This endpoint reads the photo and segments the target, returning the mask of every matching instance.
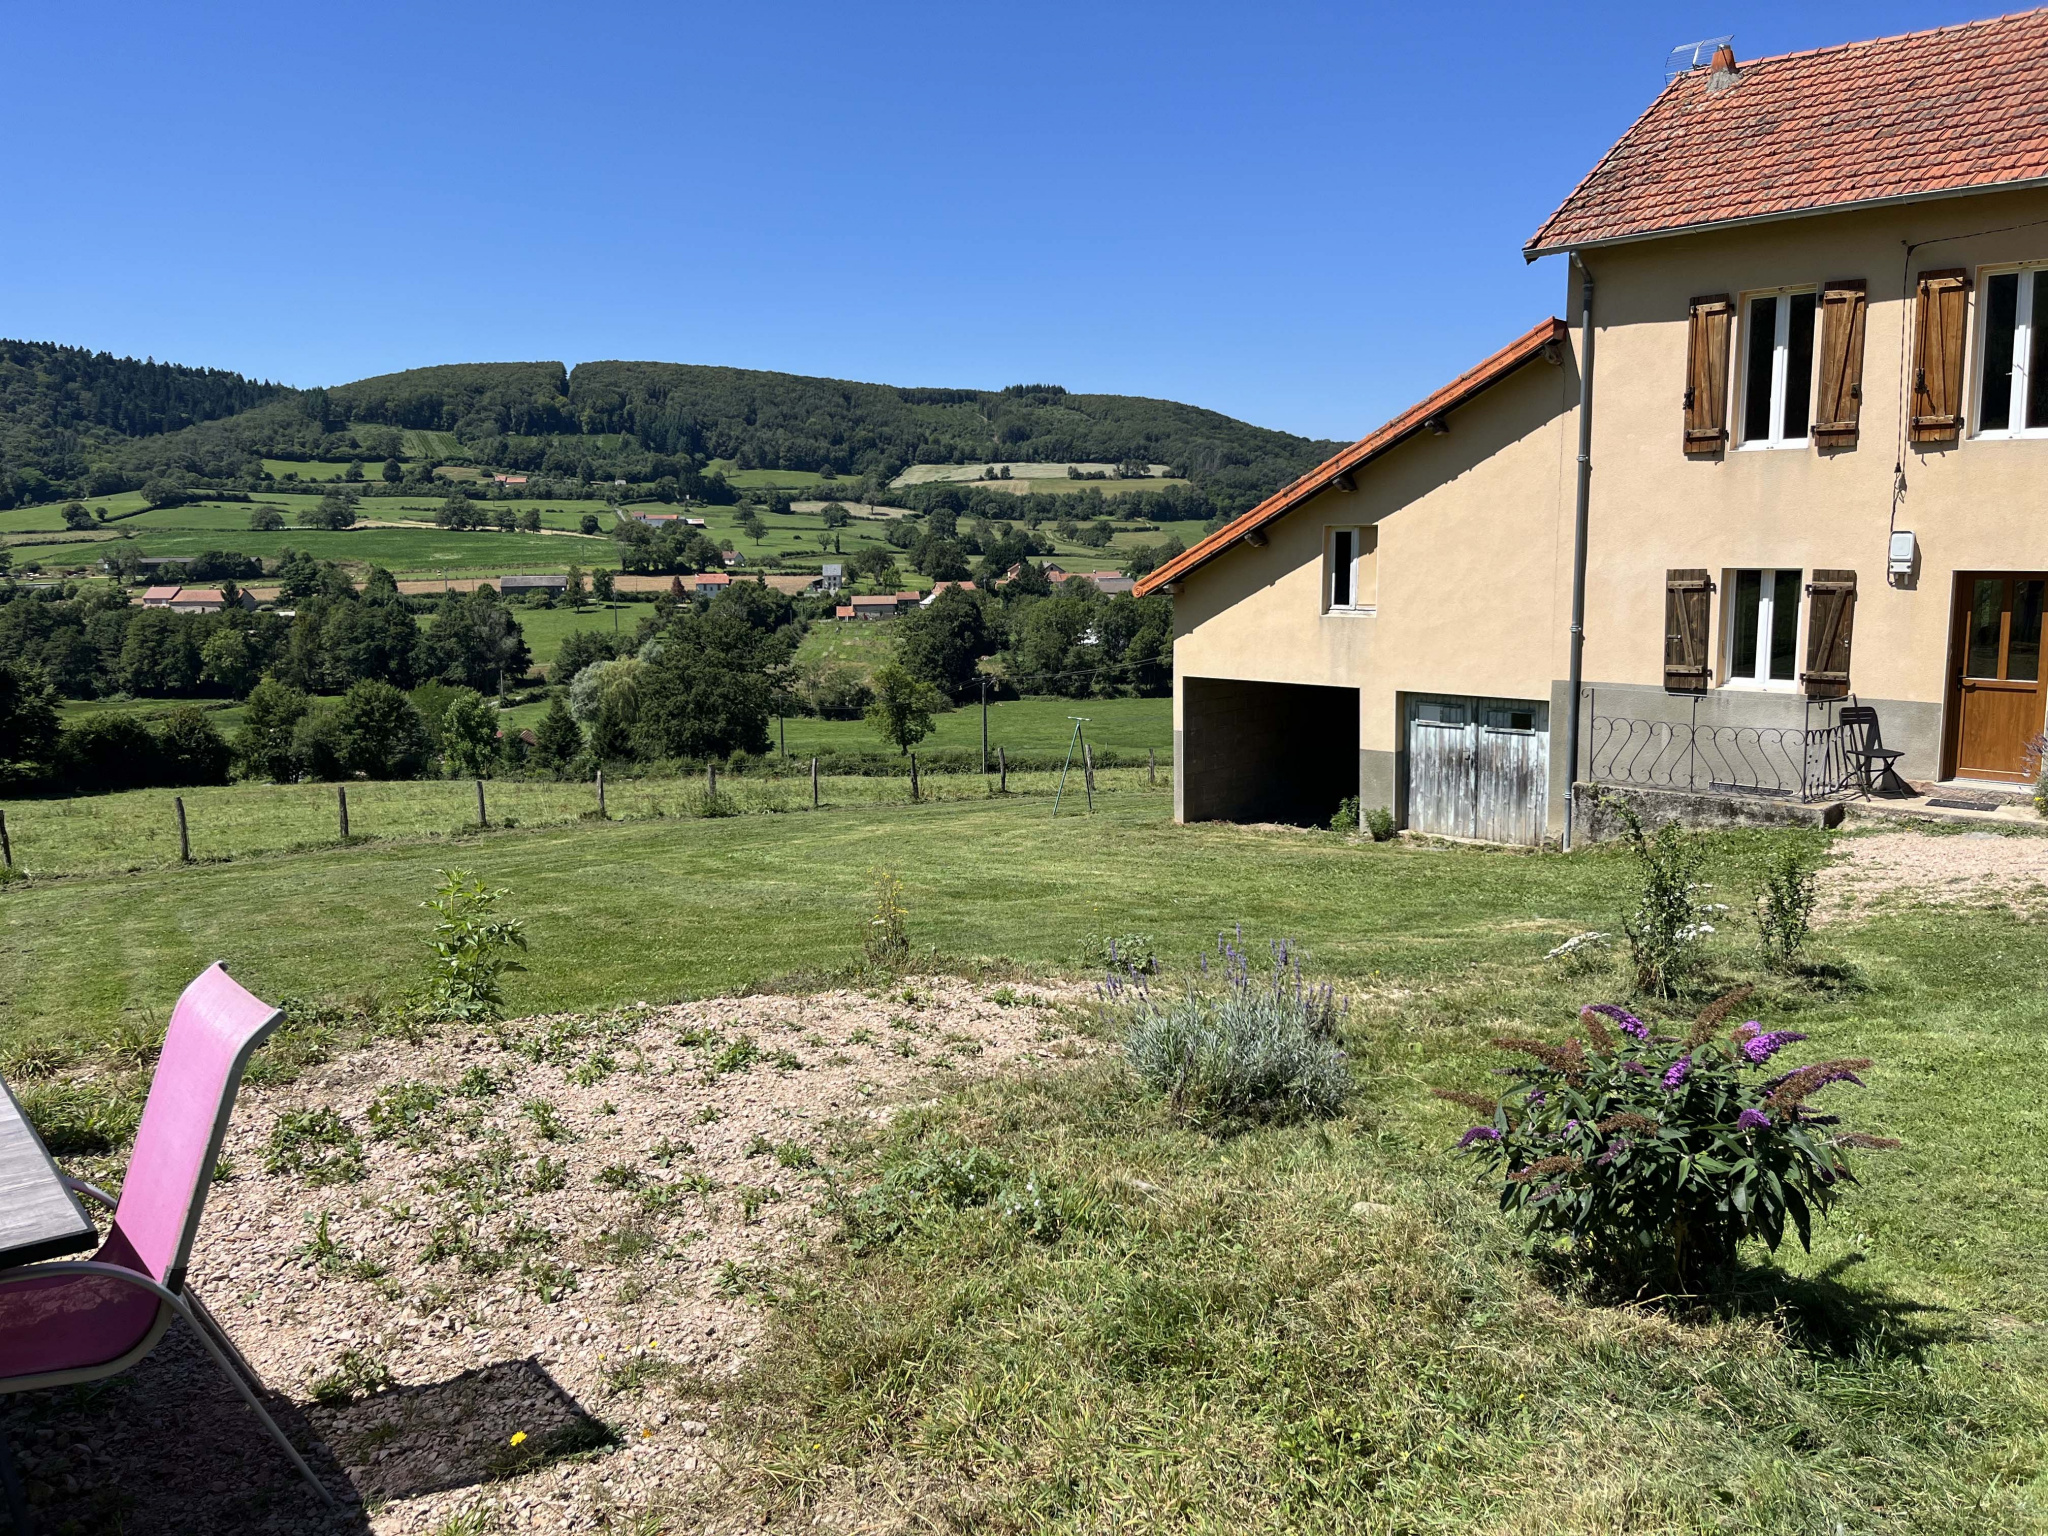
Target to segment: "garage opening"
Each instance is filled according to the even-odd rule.
[[[1344,799],[1359,794],[1359,694],[1357,689],[1185,677],[1182,681],[1182,733],[1175,752],[1181,819],[1325,825]]]

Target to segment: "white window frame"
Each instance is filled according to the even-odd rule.
[[[2048,427],[2025,428],[2029,392],[2036,382],[2029,375],[2032,345],[2031,315],[2034,283],[2048,274],[2048,264],[2019,264],[1979,270],[1970,300],[1979,312],[1976,326],[1975,391],[1972,415],[1976,428],[1971,435],[1987,441],[2048,438]],[[1989,356],[1989,326],[1988,283],[1993,277],[2016,273],[2019,278],[2016,298],[2010,422],[2022,424],[1986,430],[1981,427],[1985,374]],[[2048,388],[2048,380],[2042,380],[2041,387]]]
[[[1369,539],[1377,556],[1375,531],[1370,525],[1332,527],[1326,530],[1322,587],[1323,611],[1325,615],[1374,615],[1377,610],[1377,584],[1371,602],[1359,602],[1359,567]],[[1342,535],[1350,538],[1349,583],[1350,600],[1340,605],[1335,599],[1338,558],[1336,553],[1338,540]]]
[[[1745,431],[1738,450],[1806,449],[1809,445],[1813,409],[1817,402],[1817,374],[1820,358],[1818,285],[1795,285],[1745,294],[1742,299],[1743,326],[1741,336],[1742,380],[1736,403],[1737,422]],[[1787,391],[1791,298],[1802,294],[1815,294],[1815,331],[1811,365],[1816,373],[1809,381],[1808,409],[1809,433],[1794,439],[1783,436]],[[1770,435],[1752,439],[1746,433],[1747,418],[1749,341],[1756,301],[1766,298],[1777,299],[1770,390]]]
[[[1804,568],[1732,567],[1721,571],[1722,615],[1720,641],[1722,687],[1748,691],[1796,692],[1799,688],[1800,661],[1809,616]],[[1799,595],[1799,614],[1793,639],[1793,675],[1786,679],[1738,676],[1734,669],[1734,656],[1737,578],[1742,570],[1757,570],[1760,574],[1756,666],[1768,675],[1771,638],[1775,614],[1775,577],[1788,570],[1796,576]]]

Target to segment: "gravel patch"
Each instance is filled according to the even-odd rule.
[[[926,977],[877,993],[762,996],[525,1021],[411,1044],[390,1039],[320,1067],[283,1089],[244,1091],[224,1150],[231,1175],[212,1189],[190,1277],[268,1385],[292,1435],[338,1495],[361,1501],[345,1519],[325,1519],[208,1360],[176,1328],[150,1359],[103,1393],[29,1393],[0,1409],[46,1519],[96,1530],[320,1532],[437,1533],[638,1529],[625,1514],[716,1493],[721,1455],[715,1385],[744,1370],[761,1325],[751,1277],[820,1241],[835,1149],[911,1100],[960,1080],[1085,1055],[1066,992]]]
[[[1844,839],[1836,844],[1838,857],[1823,873],[1823,905],[1828,915],[1848,919],[1888,905],[1911,904],[2002,906],[2023,916],[2048,908],[2048,838],[1985,831],[1938,835],[1902,830]]]

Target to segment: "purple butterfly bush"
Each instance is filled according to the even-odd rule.
[[[1464,1133],[1458,1144],[1458,1150],[1465,1150],[1477,1142],[1498,1142],[1501,1138],[1501,1133],[1493,1126],[1474,1126]]]
[[[1775,1053],[1786,1045],[1805,1040],[1809,1037],[1803,1033],[1788,1031],[1750,1033],[1740,1042],[1739,1049],[1751,1064],[1760,1066],[1768,1062]],[[1758,1027],[1753,1023],[1744,1026],[1744,1031],[1754,1031]]]
[[[1595,1004],[1584,1010],[1599,1014],[1611,1020],[1625,1033],[1639,1040],[1646,1040],[1649,1036],[1649,1028],[1636,1016],[1615,1004]]]
[[[1664,1073],[1661,1080],[1665,1090],[1676,1090],[1690,1073],[1692,1066],[1690,1054],[1678,1057]]]
[[[1768,1116],[1755,1108],[1746,1108],[1738,1115],[1735,1128],[1739,1131],[1767,1128],[1770,1123]]]

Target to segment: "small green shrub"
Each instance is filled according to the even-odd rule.
[[[1810,933],[1813,915],[1819,900],[1819,851],[1805,841],[1787,841],[1774,846],[1757,860],[1752,871],[1752,909],[1758,930],[1760,959],[1767,969],[1788,969],[1796,965]]]
[[[1386,807],[1374,807],[1364,812],[1363,821],[1365,828],[1376,842],[1390,841],[1395,835],[1397,826],[1391,809]]]
[[[1569,1239],[1580,1256],[1632,1283],[1664,1273],[1688,1285],[1732,1260],[1738,1242],[1754,1237],[1775,1251],[1789,1222],[1807,1248],[1813,1223],[1854,1179],[1843,1153],[1849,1147],[1888,1148],[1898,1143],[1837,1129],[1837,1116],[1812,1114],[1806,1100],[1834,1082],[1860,1083],[1864,1059],[1833,1060],[1767,1076],[1775,1054],[1806,1035],[1763,1031],[1754,1019],[1723,1034],[1722,1025],[1749,992],[1745,987],[1702,1010],[1684,1034],[1659,1034],[1624,1008],[1602,1004],[1581,1011],[1586,1040],[1495,1039],[1494,1046],[1530,1060],[1500,1096],[1437,1090],[1438,1096],[1476,1108],[1489,1118],[1464,1132],[1459,1148],[1505,1174],[1500,1206],[1525,1217],[1532,1233]]]
[[[1632,806],[1611,798],[1605,803],[1621,821],[1638,882],[1634,911],[1623,916],[1622,927],[1629,941],[1638,987],[1660,998],[1673,995],[1682,981],[1699,970],[1704,960],[1706,940],[1716,931],[1708,918],[1725,908],[1699,899],[1706,886],[1697,877],[1706,855],[1700,840],[1670,821],[1649,835]]]
[[[1007,1164],[979,1147],[955,1151],[925,1148],[891,1166],[873,1186],[840,1206],[842,1236],[855,1251],[865,1251],[899,1240],[936,1215],[991,1204],[1011,1176]]]
[[[874,969],[892,972],[901,968],[909,958],[910,944],[907,928],[907,908],[903,905],[901,880],[890,871],[878,871],[874,876],[874,899],[862,947],[864,959]]]
[[[436,915],[429,943],[435,955],[431,978],[417,1011],[433,1020],[493,1021],[503,1016],[502,975],[525,968],[512,958],[512,950],[526,951],[527,943],[521,919],[496,916],[494,909],[508,891],[487,888],[482,881],[464,870],[439,871],[441,882],[434,896],[420,905]]]
[[[1192,982],[1176,997],[1155,1000],[1148,988],[1112,972],[1102,991],[1109,1005],[1127,1010],[1123,1044],[1127,1059],[1145,1085],[1166,1098],[1170,1112],[1183,1125],[1211,1127],[1238,1121],[1270,1121],[1337,1114],[1350,1084],[1347,1061],[1334,1038],[1341,1011],[1329,986],[1310,987],[1302,976],[1300,953],[1284,942],[1274,944],[1270,971],[1256,980],[1243,953],[1227,934],[1218,940],[1223,963],[1221,982]]]
[[[1330,830],[1338,832],[1354,832],[1360,827],[1360,802],[1358,796],[1346,796],[1331,817],[1328,825]]]
[[[359,1181],[365,1172],[361,1141],[331,1106],[281,1114],[273,1127],[266,1158],[266,1170],[272,1173],[294,1173],[315,1186]]]
[[[1156,945],[1151,935],[1139,933],[1126,933],[1104,937],[1094,957],[1105,968],[1130,974],[1156,974],[1159,968]]]

